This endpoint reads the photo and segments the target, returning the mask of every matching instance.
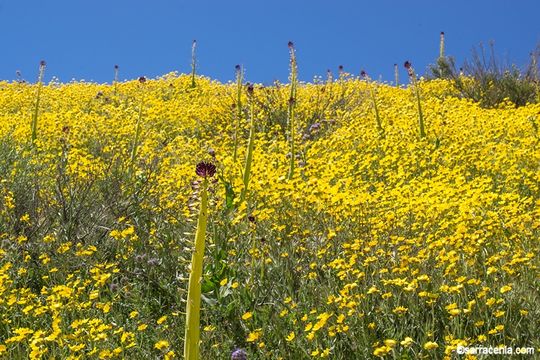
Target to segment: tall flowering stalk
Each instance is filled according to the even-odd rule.
[[[201,198],[200,209],[198,217],[194,251],[192,257],[188,288],[187,302],[186,307],[186,321],[184,343],[184,360],[199,360],[200,319],[201,291],[201,279],[202,275],[206,232],[208,213],[208,179],[214,176],[216,171],[215,165],[207,162],[199,162],[196,167],[196,174],[203,178],[200,194]]]
[[[114,77],[113,81],[114,87],[114,93],[116,96],[117,92],[117,86],[119,79],[119,67],[118,65],[114,65]]]
[[[241,124],[242,114],[242,101],[241,97],[242,93],[243,73],[243,69],[240,65],[236,65],[235,69],[236,69],[237,96],[236,109],[237,110],[235,127],[234,134],[234,141],[233,160],[236,164],[237,154],[239,132],[239,129]]]
[[[194,88],[196,87],[195,77],[196,73],[196,44],[197,44],[196,40],[193,40],[192,45],[192,56],[191,69],[192,67],[191,87]]]
[[[440,34],[440,47],[439,58],[444,58],[445,48],[445,33],[441,31]]]
[[[372,83],[370,78],[364,70],[362,70],[361,73],[361,77],[367,81],[368,83],[370,94],[371,99],[375,114],[377,126],[378,133],[382,136],[384,133],[384,129],[383,129],[379,111],[375,92],[373,83]]]
[[[37,138],[37,125],[39,110],[40,98],[43,81],[46,63],[43,59],[40,63],[38,79],[36,98],[32,119],[31,128],[31,140],[33,144]]]
[[[141,98],[139,107],[138,118],[136,124],[135,136],[134,138],[131,155],[131,161],[130,165],[131,169],[133,168],[136,158],[139,145],[139,140],[140,136],[142,119],[143,115],[143,109],[145,100],[144,85],[146,82],[146,78],[140,76],[139,81],[141,85]]]
[[[253,94],[254,90],[253,85],[249,85],[247,89],[249,101],[250,101],[250,132],[249,136],[247,149],[244,169],[243,174],[243,182],[244,186],[241,193],[240,202],[244,201],[247,195],[248,188],[250,180],[251,168],[253,158],[253,154],[255,137],[254,114],[254,107]]]
[[[418,114],[419,126],[419,132],[420,138],[424,138],[426,136],[424,123],[424,119],[421,104],[420,91],[414,70],[411,63],[407,60],[404,64],[404,67],[408,70],[409,78],[414,88],[417,101]]]
[[[399,87],[399,78],[398,65],[396,64],[394,64],[394,69],[395,85],[397,87]]]
[[[294,113],[296,101],[297,79],[297,65],[294,46],[293,42],[289,41],[288,45],[290,53],[290,94],[288,104],[288,119],[290,150],[290,162],[289,166],[288,179],[292,178],[294,174],[295,162],[295,130]]]

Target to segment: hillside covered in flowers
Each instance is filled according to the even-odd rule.
[[[182,358],[187,288],[199,200],[200,180],[194,169],[201,160],[216,165],[216,175],[210,183],[206,243],[202,283],[201,359],[230,359],[234,349],[241,349],[248,359],[366,359],[370,358],[449,359],[459,345],[533,347],[540,352],[540,103],[516,108],[510,101],[489,110],[459,96],[447,80],[418,81],[414,86],[396,87],[346,75],[298,85],[292,100],[290,84],[238,86],[172,73],[157,79],[99,84],[81,82],[43,84],[36,105],[37,84],[0,81],[0,359],[167,359]],[[250,171],[245,182],[248,143],[252,145]],[[422,110],[425,134],[419,135],[419,105]]]

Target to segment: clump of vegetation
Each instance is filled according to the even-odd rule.
[[[540,46],[533,52],[529,63],[524,71],[514,64],[502,60],[496,55],[493,42],[489,43],[489,51],[481,44],[473,49],[471,58],[465,61],[462,68],[457,70],[454,57],[446,56],[442,52],[434,65],[429,67],[431,77],[451,80],[460,97],[471,99],[478,103],[485,108],[492,108],[509,101],[517,107],[523,106],[529,103],[535,103],[539,101],[540,94],[538,60],[540,53]]]

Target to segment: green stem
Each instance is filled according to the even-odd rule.
[[[240,202],[244,201],[247,195],[248,188],[250,179],[251,168],[253,156],[254,142],[255,134],[254,119],[253,100],[251,100],[250,107],[250,131],[247,150],[245,163],[243,175],[243,179],[244,187],[241,194]]]
[[[191,65],[192,71],[192,78],[191,87],[194,88],[196,87],[195,77],[196,71],[196,40],[193,40],[192,47],[192,61]]]
[[[370,93],[372,101],[374,108],[376,119],[377,124],[377,128],[380,134],[382,135],[384,131],[382,127],[382,124],[378,107],[377,103],[374,89],[372,84],[370,84]]]
[[[142,113],[144,105],[144,92],[143,92],[139,109],[134,140],[131,155],[130,169],[132,170],[135,163],[136,157],[139,144],[139,140],[141,129],[142,117]]]
[[[288,120],[287,118],[289,132],[290,150],[291,155],[290,160],[288,175],[288,179],[292,178],[294,174],[295,162],[295,131],[294,112],[296,100],[297,84],[297,65],[294,46],[291,43],[290,48],[290,60],[291,64],[290,85],[290,92],[288,108]]]
[[[426,135],[425,131],[424,120],[421,103],[419,86],[414,71],[411,71],[411,80],[413,85],[415,89],[415,93],[417,101],[418,112],[419,120],[419,128],[420,138],[424,138]]]
[[[34,143],[37,138],[37,124],[39,111],[40,97],[45,68],[45,65],[43,61],[40,65],[39,75],[38,80],[38,86],[36,96],[36,100],[33,114],[32,118],[31,131],[31,139],[33,145]]]
[[[294,139],[295,135],[294,116],[294,100],[292,100],[290,106],[289,110],[290,126],[290,154],[291,154],[289,167],[288,178],[288,180],[292,178],[294,174],[295,160],[295,143]]]
[[[415,86],[416,90],[416,95],[418,108],[419,120],[419,125],[420,137],[423,138],[426,136],[425,131],[424,123],[424,119],[421,105],[420,94],[418,87],[419,86]]]
[[[200,317],[201,291],[201,280],[202,276],[206,231],[208,215],[208,201],[207,188],[208,182],[205,177],[202,185],[201,192],[201,199],[200,210],[198,218],[194,252],[192,256],[191,269],[189,280],[186,310],[186,320],[184,346],[184,360],[199,360]]]
[[[241,122],[242,116],[242,107],[241,96],[242,90],[243,74],[243,70],[241,67],[237,72],[237,115],[234,134],[234,143],[233,158],[233,162],[236,163],[237,155],[239,130]]]

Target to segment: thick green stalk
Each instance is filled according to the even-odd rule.
[[[136,159],[141,129],[142,118],[144,103],[144,87],[139,108],[138,117],[136,125],[135,137],[134,138],[131,156],[130,168],[133,169]]]
[[[445,48],[445,36],[444,32],[441,32],[440,35],[440,49],[439,58],[444,58]]]
[[[415,85],[416,94],[418,110],[419,118],[419,125],[420,137],[423,138],[427,135],[425,133],[424,120],[423,113],[422,111],[421,102],[419,89],[417,85]]]
[[[114,94],[116,97],[117,93],[117,86],[119,79],[119,67],[120,66],[116,65],[114,67],[114,78],[113,82],[114,86]]]
[[[244,187],[241,194],[240,202],[244,201],[247,195],[248,188],[250,179],[251,168],[253,156],[254,142],[255,138],[254,115],[253,104],[253,100],[251,100],[250,107],[250,131],[247,150],[245,163],[243,175],[243,179]]]
[[[294,174],[295,160],[295,143],[294,139],[295,135],[294,116],[294,99],[290,99],[289,111],[288,111],[290,122],[290,133],[289,131],[290,139],[290,162],[289,166],[288,179],[292,178]]]
[[[200,317],[201,291],[201,280],[202,276],[205,242],[206,229],[208,216],[208,197],[207,192],[208,180],[204,178],[201,189],[201,201],[195,240],[195,248],[192,256],[191,269],[189,280],[186,310],[186,319],[184,345],[184,360],[199,360]]]
[[[297,80],[297,65],[294,46],[292,42],[289,42],[290,56],[291,69],[290,80],[290,92],[288,108],[288,118],[287,120],[288,124],[289,132],[290,161],[288,175],[288,179],[292,178],[294,174],[295,162],[295,130],[294,113],[296,100]]]
[[[46,64],[43,60],[40,64],[38,82],[37,87],[36,100],[33,114],[32,118],[31,129],[31,140],[33,144],[37,138],[37,124],[39,111],[40,97],[45,68]]]
[[[370,93],[375,113],[377,125],[377,128],[380,134],[382,135],[384,131],[382,127],[382,124],[378,107],[376,99],[375,92],[373,88],[373,84],[369,84],[370,88]]]
[[[192,72],[192,76],[191,87],[194,88],[196,87],[195,77],[196,73],[196,40],[193,40],[192,47],[192,60],[191,64]]]
[[[424,138],[426,135],[425,131],[424,120],[421,103],[420,92],[418,83],[416,79],[416,76],[413,70],[411,72],[411,80],[415,90],[415,95],[416,95],[418,111],[419,121],[419,130],[420,138]]]
[[[237,66],[237,102],[236,106],[237,112],[235,128],[234,135],[234,141],[233,160],[236,164],[238,144],[239,130],[241,124],[242,114],[242,105],[241,96],[242,92],[243,74],[243,69],[239,66]]]

